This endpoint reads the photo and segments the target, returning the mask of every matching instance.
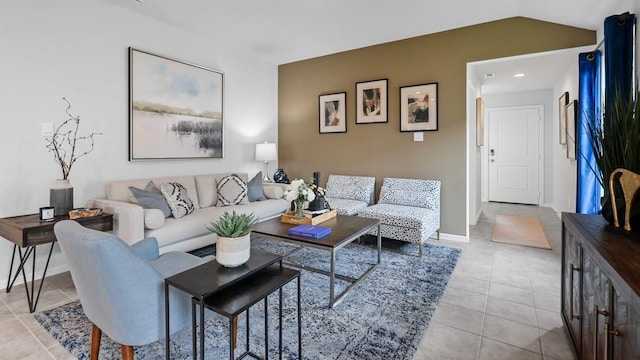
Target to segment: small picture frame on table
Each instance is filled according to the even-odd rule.
[[[559,144],[567,144],[566,120],[567,117],[566,112],[566,107],[569,102],[569,92],[564,92],[560,97],[558,101],[559,119]]]
[[[360,82],[356,83],[356,124],[381,123],[387,123],[388,121],[387,113],[388,99],[387,92],[388,88],[387,83],[387,79],[381,79],[379,80]]]
[[[55,208],[50,206],[46,206],[48,207],[40,207],[39,210],[39,220],[42,221],[53,221],[55,217]]]
[[[329,94],[323,95],[319,95],[319,131],[321,134],[328,133],[346,133],[347,129],[346,124],[346,92],[341,92],[339,93]]]
[[[400,87],[400,132],[430,131],[438,131],[438,108],[437,95],[438,83],[423,84]]]
[[[566,113],[566,134],[567,154],[567,158],[574,160],[576,159],[576,121],[578,100],[573,100],[565,107]]]

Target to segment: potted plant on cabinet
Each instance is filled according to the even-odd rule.
[[[618,90],[613,95],[613,99],[609,109],[605,109],[601,126],[589,126],[587,130],[597,169],[592,169],[604,190],[604,198],[602,212],[603,217],[613,224],[614,212],[612,205],[612,190],[610,184],[610,176],[618,169],[624,169],[640,175],[640,98],[640,92],[630,95],[628,99],[623,99]],[[630,214],[625,213],[625,201],[618,177],[613,180],[616,208],[619,217],[629,217],[632,229],[640,232],[640,202],[637,196],[631,207]],[[635,199],[625,199],[631,202]]]
[[[222,265],[228,267],[236,267],[248,262],[250,255],[250,232],[258,220],[253,213],[249,214],[238,214],[235,210],[231,213],[225,212],[217,221],[213,222],[206,229],[218,235],[216,245],[216,261]]]

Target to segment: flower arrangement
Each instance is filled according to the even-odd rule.
[[[297,217],[304,217],[303,208],[305,202],[312,202],[316,197],[316,193],[312,190],[313,182],[306,182],[301,179],[295,179],[290,183],[290,188],[285,195],[285,199],[294,203],[295,215]]]
[[[86,136],[79,136],[78,131],[80,120],[80,116],[75,116],[70,113],[71,104],[65,97],[61,98],[68,104],[66,111],[69,118],[55,128],[55,130],[51,138],[46,138],[47,143],[46,148],[53,153],[55,161],[61,166],[62,174],[62,179],[68,179],[72,167],[79,158],[93,151],[94,147],[94,136],[102,133],[92,133]],[[90,143],[81,150],[78,142],[86,142]]]
[[[290,188],[286,194],[286,200],[291,201],[298,201],[302,202],[309,201],[313,201],[315,198],[315,194],[312,188],[314,185],[310,182],[306,182],[301,179],[295,179],[291,181]]]

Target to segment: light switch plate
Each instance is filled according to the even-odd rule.
[[[423,132],[414,132],[413,135],[413,141],[415,142],[419,142],[423,141]]]
[[[42,136],[45,137],[52,136],[53,134],[53,124],[51,123],[42,123]]]

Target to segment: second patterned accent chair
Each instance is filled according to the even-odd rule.
[[[361,211],[374,203],[375,181],[375,177],[339,175],[329,175],[326,187],[326,197],[330,207],[336,210],[337,214],[344,215],[356,215]]]
[[[378,203],[363,210],[358,215],[362,217],[373,218],[380,220],[380,229],[382,237],[404,241],[418,244],[421,257],[423,245],[431,235],[436,234],[439,240],[440,218],[440,194],[441,182],[436,180],[392,178],[384,178]],[[377,235],[377,229],[373,229],[370,234]]]

